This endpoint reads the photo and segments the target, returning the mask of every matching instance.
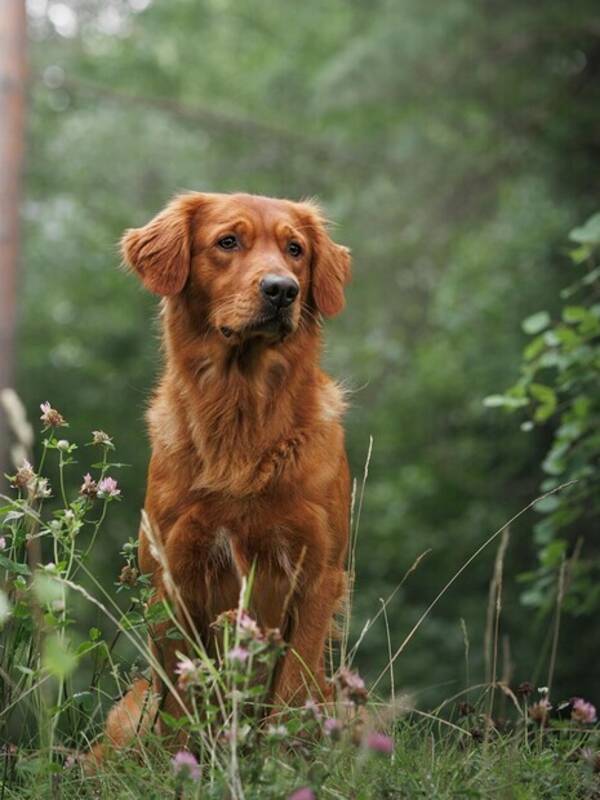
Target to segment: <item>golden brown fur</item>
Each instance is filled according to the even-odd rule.
[[[178,197],[147,226],[126,232],[122,244],[124,259],[150,290],[162,296],[165,368],[147,415],[152,446],[145,510],[160,538],[175,585],[209,651],[212,622],[219,613],[237,606],[241,579],[257,563],[250,610],[264,627],[279,627],[291,648],[276,673],[271,700],[278,704],[300,704],[317,686],[327,695],[322,654],[333,614],[344,592],[348,535],[349,477],[341,421],[344,405],[340,391],[319,366],[321,346],[320,317],[337,314],[344,306],[343,288],[349,277],[349,250],[331,242],[317,206],[255,196],[189,193]],[[135,733],[146,686],[139,682],[109,715],[106,738],[114,746],[126,745]],[[162,568],[153,556],[145,532],[140,533],[139,561],[143,573],[151,573],[159,597],[165,592]],[[284,309],[263,293],[266,275],[297,285],[298,296]],[[160,624],[153,632],[164,667],[172,677],[181,642],[165,638]],[[166,693],[162,707],[175,717],[182,712],[174,697]],[[164,689],[156,674],[153,681],[157,695]]]

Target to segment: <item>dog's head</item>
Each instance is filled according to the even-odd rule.
[[[276,342],[295,332],[303,315],[321,314],[332,317],[344,307],[344,287],[350,276],[350,254],[348,249],[333,242],[327,232],[322,213],[316,205],[242,194],[216,194],[190,193],[179,196],[144,227],[127,231],[122,240],[123,260],[137,272],[147,289],[162,296],[184,295],[199,323],[210,328],[232,345],[256,336]]]

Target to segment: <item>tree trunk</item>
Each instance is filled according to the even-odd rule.
[[[25,0],[0,0],[0,390],[14,385],[14,362],[17,280],[20,237],[20,194],[25,122],[26,92],[26,21]],[[0,486],[4,480],[2,474],[8,470],[9,433],[5,414],[0,407]]]

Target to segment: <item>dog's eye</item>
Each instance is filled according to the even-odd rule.
[[[297,258],[301,256],[303,252],[303,247],[297,242],[293,241],[288,244],[287,248],[287,252],[293,257]]]
[[[237,236],[232,235],[227,235],[218,240],[218,245],[221,249],[228,250],[232,250],[236,248],[238,244]]]

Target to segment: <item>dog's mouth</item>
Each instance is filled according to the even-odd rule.
[[[242,326],[238,328],[234,328],[229,326],[221,326],[219,330],[224,339],[232,341],[232,343],[246,340],[253,337],[260,337],[277,341],[281,341],[294,331],[295,326],[289,314],[281,311],[268,315],[262,315]]]

